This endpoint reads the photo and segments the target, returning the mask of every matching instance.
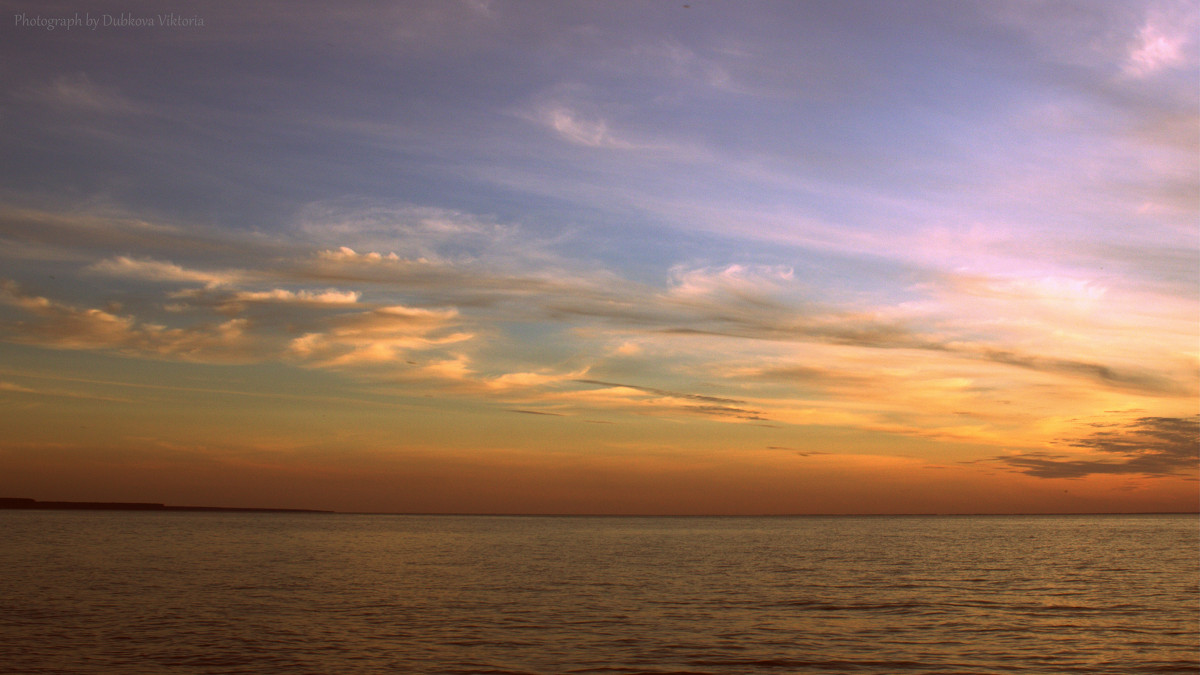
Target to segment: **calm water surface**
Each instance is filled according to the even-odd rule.
[[[1194,516],[663,518],[454,517],[258,514],[0,511],[0,671],[7,673],[495,673],[699,673],[1200,673],[1200,521]]]

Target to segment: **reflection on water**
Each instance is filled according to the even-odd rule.
[[[0,511],[0,658],[6,673],[603,673],[1200,672],[1199,533],[1196,516],[635,518],[492,517]]]

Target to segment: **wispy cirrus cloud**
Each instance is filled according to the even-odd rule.
[[[88,268],[92,271],[109,275],[156,282],[201,283],[210,288],[232,284],[244,279],[248,276],[244,271],[230,270],[216,272],[188,269],[174,263],[149,259],[136,259],[124,255],[96,262]]]
[[[203,227],[194,223],[175,221],[152,214],[134,212],[108,204],[104,199],[95,202],[69,203],[57,208],[41,208],[0,203],[0,239],[14,249],[36,247],[46,252],[44,258],[87,264],[109,261],[108,270],[114,273],[171,275],[177,271],[154,267],[165,258],[210,260],[217,271],[207,273],[219,276],[225,270],[244,270],[253,265],[261,265],[263,258],[274,258],[289,247],[287,243],[246,236],[240,232]],[[0,257],[8,252],[0,246]]]
[[[695,394],[674,392],[652,387],[627,384],[616,383],[590,379],[577,379],[575,382],[603,387],[630,388],[658,396],[693,400],[711,404],[730,405],[745,405],[744,401],[728,398]]]
[[[284,289],[273,289],[266,291],[239,291],[232,294],[230,298],[231,302],[248,303],[255,302],[293,304],[324,305],[352,305],[357,303],[361,297],[361,293],[357,291],[341,291],[334,289],[319,291],[302,290],[296,291]]]
[[[610,401],[620,401],[633,409],[645,412],[657,410],[716,418],[755,421],[767,421],[766,413],[761,410],[753,409],[747,401],[730,398],[674,391],[648,386],[617,383],[591,379],[574,379],[577,383],[601,388],[587,395],[597,401],[596,394],[608,395]]]
[[[575,409],[608,410],[650,416],[703,418],[729,422],[769,422],[768,413],[751,407],[744,401],[733,399],[672,391],[648,386],[622,384],[597,380],[572,378],[571,382],[586,385],[582,388],[565,388],[541,394],[538,399]]]
[[[599,150],[620,151],[622,156],[635,152],[641,153],[643,159],[691,156],[697,150],[689,144],[659,130],[654,135],[639,131],[635,124],[622,124],[621,111],[630,112],[632,108],[623,102],[605,100],[589,87],[570,84],[564,84],[549,89],[536,96],[530,102],[512,111],[515,117],[535,125],[551,133],[553,138],[571,145]],[[686,50],[681,47],[673,51],[669,48],[649,54],[650,61],[671,62],[670,70],[687,60]]]
[[[231,358],[214,337],[238,331],[240,359],[275,361],[333,371],[380,386],[387,383],[576,415],[589,408],[734,421],[839,424],[941,438],[996,439],[1001,428],[960,422],[953,411],[1042,387],[1077,393],[1087,388],[1170,398],[1188,395],[1191,380],[1163,358],[1139,362],[1114,351],[1110,344],[1137,341],[1127,325],[1098,323],[1108,334],[1106,347],[1085,350],[1061,325],[1082,326],[1104,315],[1117,291],[1088,277],[926,273],[894,294],[913,299],[830,293],[792,265],[746,262],[670,264],[656,282],[630,279],[615,268],[560,252],[551,237],[533,236],[521,227],[456,211],[375,205],[363,210],[329,205],[306,210],[292,240],[277,238],[260,249],[242,240],[242,254],[263,261],[253,270],[205,264],[205,254],[185,266],[155,256],[110,255],[85,269],[130,284],[125,291],[145,294],[143,281],[192,287],[146,295],[163,298],[169,315],[151,318],[144,303],[135,310],[86,310],[30,294],[10,294],[9,303],[39,318],[6,327],[14,342],[41,339],[65,347],[194,360]],[[521,345],[531,330],[542,337],[547,354],[536,354]],[[209,319],[204,312],[237,316],[236,322]],[[331,218],[331,233],[319,227],[323,217]],[[233,245],[217,237],[213,251]],[[686,394],[700,381],[707,392]]]
[[[134,403],[134,399],[120,397],[112,395],[107,395],[56,388],[49,388],[41,387],[35,388],[17,384],[13,382],[0,380],[0,394],[7,393],[29,395],[35,397],[54,397],[113,402],[126,403]]]
[[[429,376],[472,383],[480,391],[505,392],[515,385],[548,387],[562,380],[559,375],[535,376],[543,364],[507,373],[467,365],[465,352],[445,353],[446,345],[470,342],[493,311],[527,322],[589,322],[610,334],[680,341],[714,339],[802,344],[824,344],[868,350],[913,350],[1093,382],[1106,388],[1172,396],[1187,394],[1187,386],[1174,376],[1154,368],[1003,347],[974,324],[959,324],[923,310],[909,316],[890,307],[848,309],[813,300],[789,267],[742,265],[672,268],[665,288],[630,282],[610,273],[570,274],[570,260],[549,258],[555,265],[545,269],[529,259],[503,270],[488,259],[472,255],[453,259],[440,253],[437,236],[425,233],[433,259],[359,251],[344,246],[279,264],[254,274],[302,283],[336,280],[353,288],[248,289],[231,286],[248,276],[238,271],[207,272],[156,260],[117,256],[92,265],[92,271],[138,280],[199,284],[203,287],[174,292],[170,297],[187,307],[237,313],[249,307],[274,305],[327,310],[351,309],[360,304],[363,292],[352,287],[367,283],[382,297],[398,292],[409,299],[409,305],[381,304],[358,313],[286,318],[255,323],[263,359],[283,354],[316,367],[353,370],[370,365],[408,366],[411,353],[430,351],[438,356],[421,362]],[[169,346],[166,335],[181,342],[192,328],[172,328],[99,310],[73,312],[61,308],[54,330],[58,343],[134,350],[139,343],[154,357],[188,350]],[[1007,304],[1045,296],[1047,286],[980,286]],[[1104,296],[1087,285],[1070,284],[1050,289],[1056,299],[1065,289],[1090,301]],[[51,300],[24,295],[12,302],[33,311]],[[763,410],[731,406],[730,414],[760,416]],[[490,345],[502,346],[509,338],[491,330]],[[134,339],[136,324],[159,337]],[[289,325],[304,331],[300,337],[286,335]],[[445,226],[445,237],[453,238],[461,229]],[[652,383],[639,383],[645,394],[657,388]],[[785,374],[790,366],[779,363],[773,372]],[[37,328],[31,323],[19,329],[27,333]],[[40,330],[49,331],[50,322],[43,320]]]
[[[299,210],[290,229],[302,241],[322,250],[320,256],[331,261],[367,263],[392,262],[399,260],[468,262],[506,257],[523,252],[518,259],[525,260],[542,253],[536,242],[514,226],[498,222],[494,219],[458,210],[387,201],[344,199],[309,203]]]
[[[171,292],[168,297],[173,301],[164,307],[173,312],[210,308],[225,314],[241,314],[251,307],[274,306],[334,310],[351,307],[359,303],[362,296],[361,291],[348,291],[331,288],[323,289],[302,289],[296,290],[277,288],[265,290],[243,290],[207,286],[203,288],[192,288]]]
[[[79,73],[59,76],[46,85],[36,88],[29,92],[27,97],[46,104],[55,109],[90,114],[114,115],[139,113],[141,108],[116,88],[95,83],[86,73]]]
[[[982,358],[999,363],[1046,373],[1078,377],[1117,389],[1156,394],[1179,396],[1195,393],[1194,385],[1189,386],[1188,380],[1180,380],[1166,374],[1134,366],[1114,365],[1088,361],[1017,353],[1009,350],[984,347],[976,351]]]
[[[607,122],[599,117],[588,118],[565,106],[554,106],[542,111],[538,117],[563,139],[575,144],[596,148],[631,149],[635,147],[632,143],[616,137],[610,130]]]

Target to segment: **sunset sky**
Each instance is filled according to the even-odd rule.
[[[1065,1],[525,2],[114,2],[110,4],[0,1],[0,496],[365,511],[548,513],[901,513],[1191,511],[1199,509],[1200,296],[1200,2]],[[167,11],[196,25],[161,25]],[[77,15],[95,27],[52,25]]]

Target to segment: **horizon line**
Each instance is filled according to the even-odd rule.
[[[361,515],[471,517],[569,517],[592,518],[763,518],[814,517],[965,517],[988,516],[1041,516],[1200,515],[1200,511],[1106,511],[1084,512],[915,512],[893,513],[847,513],[825,512],[795,513],[543,513],[517,512],[465,512],[379,511],[341,511],[326,509],[269,507],[244,507],[171,505],[155,502],[117,502],[48,500],[43,501],[25,497],[0,497],[0,510],[84,510],[177,512],[181,511],[214,512],[299,513],[333,515]]]

